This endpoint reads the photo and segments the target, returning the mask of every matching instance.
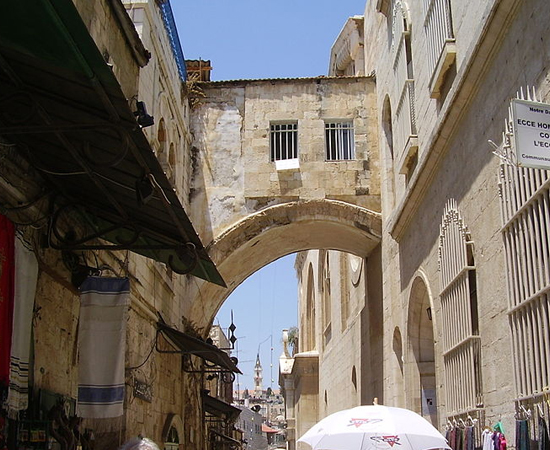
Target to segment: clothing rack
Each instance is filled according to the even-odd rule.
[[[472,411],[454,416],[448,417],[445,427],[446,431],[446,437],[450,445],[453,450],[466,450],[480,447],[481,443],[481,431],[480,424],[482,421],[483,410],[478,410]]]
[[[516,434],[525,433],[525,427],[527,427],[527,437],[521,436],[525,439],[529,439],[533,441],[539,441],[541,438],[541,427],[545,428],[550,426],[550,387],[545,387],[542,392],[532,395],[528,397],[524,397],[516,401],[516,410],[515,414],[516,424]],[[515,443],[519,446],[518,442]]]

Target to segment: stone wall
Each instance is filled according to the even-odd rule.
[[[373,81],[368,78],[314,78],[316,79],[262,80],[208,83],[201,84],[205,95],[193,114],[191,128],[194,136],[193,149],[196,159],[192,198],[192,216],[198,219],[194,224],[200,232],[208,229],[214,238],[243,218],[268,206],[294,200],[331,199],[342,200],[375,211],[380,211],[377,146],[374,136],[375,130],[372,119],[375,112]],[[299,169],[277,170],[270,158],[269,124],[282,121],[298,121]],[[349,118],[354,122],[356,159],[347,161],[327,162],[325,156],[324,120]]]
[[[485,1],[481,2],[450,2],[456,41],[456,62],[449,74],[441,98],[431,98],[429,88],[431,74],[426,66],[427,48],[424,34],[422,5],[417,2],[405,2],[411,29],[412,66],[414,71],[419,160],[408,184],[395,168],[384,129],[387,119],[379,108],[379,137],[381,144],[382,186],[384,227],[382,260],[384,287],[385,381],[385,395],[404,406],[417,408],[419,404],[419,385],[410,382],[417,376],[411,366],[418,365],[410,343],[416,326],[414,282],[420,279],[425,281],[433,318],[439,425],[443,426],[446,417],[445,392],[457,387],[445,384],[441,338],[443,333],[440,300],[441,286],[438,259],[440,228],[446,203],[453,198],[473,241],[482,352],[481,372],[483,393],[484,421],[492,423],[502,416],[507,429],[513,428],[514,396],[513,358],[508,314],[504,247],[502,242],[498,178],[501,161],[493,155],[488,139],[500,143],[508,113],[509,100],[522,88],[535,85],[543,100],[548,100],[548,56],[542,39],[548,14],[540,1]],[[395,113],[398,97],[395,88],[391,48],[381,36],[388,36],[388,19],[376,10],[374,3],[368,2],[365,16],[366,72],[376,69],[378,104],[391,103],[391,112]],[[395,384],[397,367],[388,356],[396,353],[394,336],[402,336],[405,377],[404,385]],[[405,399],[401,398],[400,389],[404,389]]]

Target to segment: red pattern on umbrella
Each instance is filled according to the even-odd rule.
[[[371,439],[379,443],[381,442],[386,443],[391,447],[394,447],[394,445],[401,445],[400,441],[400,437],[397,435],[393,435],[389,436],[375,436],[371,437]]]
[[[383,421],[381,420],[383,419],[360,418],[354,418],[350,419],[350,424],[347,426],[354,426],[358,428],[363,425],[368,424],[372,424]]]

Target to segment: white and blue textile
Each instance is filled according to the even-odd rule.
[[[109,418],[123,415],[125,371],[125,357],[126,327],[130,284],[127,278],[88,277],[80,287],[81,295],[79,334],[79,377],[77,415],[84,418]]]
[[[19,239],[15,239],[15,248],[14,306],[13,323],[13,329],[11,345],[9,389],[5,407],[7,407],[9,418],[16,418],[19,411],[25,411],[29,405],[28,399],[29,389],[29,369],[31,350],[32,325],[34,304],[38,275],[38,263],[34,253]]]

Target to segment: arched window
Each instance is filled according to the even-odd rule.
[[[321,283],[322,289],[322,312],[324,345],[328,344],[331,338],[331,304],[330,261],[330,251],[321,252],[322,258],[320,258],[322,265],[322,271],[321,269],[322,277]]]
[[[172,183],[175,183],[176,173],[176,157],[174,145],[173,143],[170,143],[168,155],[167,168],[166,172],[168,177]]]
[[[306,325],[305,334],[301,341],[304,342],[304,346],[303,351],[309,351],[315,349],[316,328],[315,325],[316,316],[315,311],[315,300],[314,277],[313,268],[310,263],[308,270],[307,288],[306,305]]]
[[[175,414],[169,414],[166,419],[163,429],[162,437],[164,450],[179,450],[180,446],[183,442],[182,438],[183,434],[183,422],[180,416]]]
[[[167,134],[165,126],[164,118],[160,118],[157,134],[157,138],[159,145],[158,154],[159,152],[159,159],[162,154],[165,158],[166,157],[167,149],[166,151],[167,139]]]
[[[443,352],[446,381],[446,404],[449,415],[457,415],[475,411],[479,405],[483,403],[481,383],[481,347],[478,322],[476,278],[473,243],[460,215],[455,201],[451,199],[446,205],[440,229],[439,248],[439,268],[441,287],[440,299],[442,312]],[[456,380],[461,380],[462,390],[451,388]]]

